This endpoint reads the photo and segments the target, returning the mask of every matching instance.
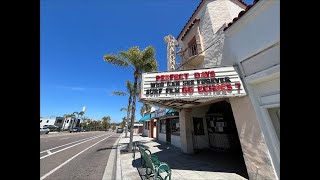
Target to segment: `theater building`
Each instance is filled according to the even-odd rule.
[[[158,140],[169,143],[180,148],[184,153],[192,154],[201,149],[210,149],[214,151],[232,151],[241,152],[250,179],[280,179],[280,75],[279,71],[280,63],[280,55],[279,0],[255,0],[253,4],[248,6],[241,1],[233,0],[203,0],[196,9],[175,40],[171,35],[165,38],[167,45],[167,52],[168,72],[144,73],[142,77],[140,101],[153,105],[177,111],[179,119],[175,120],[175,128],[179,126],[179,136],[167,133],[168,127],[173,127],[172,120],[161,121],[162,119],[156,115],[158,130]],[[180,62],[177,66],[175,54],[179,54]]]

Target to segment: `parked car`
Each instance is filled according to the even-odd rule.
[[[45,127],[41,128],[40,126],[40,135],[43,134],[48,134],[50,131],[51,130]]]
[[[73,127],[75,128],[71,128],[69,131],[70,133],[75,132],[81,132],[81,128],[79,127]]]
[[[119,128],[115,131],[118,133],[122,133],[123,132],[123,128]]]
[[[60,128],[58,126],[54,125],[44,125],[43,127],[50,129],[50,131],[53,131],[51,132],[56,131],[60,131]]]

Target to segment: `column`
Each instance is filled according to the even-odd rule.
[[[194,153],[193,148],[192,128],[192,109],[188,108],[189,109],[182,109],[179,114],[180,128],[180,132],[181,146],[181,150],[185,153],[189,154],[193,154]]]
[[[149,133],[149,137],[152,138],[153,138],[153,130],[154,124],[154,120],[151,119],[150,122]]]

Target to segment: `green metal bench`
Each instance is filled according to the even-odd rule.
[[[138,146],[140,154],[141,154],[141,163],[144,168],[146,168],[146,175],[148,179],[152,173],[155,180],[159,178],[159,179],[166,180],[171,180],[171,170],[168,164],[160,161],[158,157],[150,152],[150,150],[146,149],[141,146]]]

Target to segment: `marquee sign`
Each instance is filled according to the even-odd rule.
[[[155,99],[163,100],[168,99],[168,100],[173,99],[207,98],[210,97],[224,97],[245,96],[246,94],[244,89],[243,84],[235,68],[231,66],[232,67],[223,67],[207,69],[201,69],[185,71],[181,71],[154,73],[143,73],[142,76],[141,89],[142,87],[141,95],[141,99],[145,100],[150,99],[150,100]]]

